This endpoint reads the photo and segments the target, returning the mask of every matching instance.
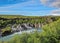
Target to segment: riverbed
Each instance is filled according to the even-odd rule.
[[[11,39],[13,37],[15,36],[13,35],[19,34],[19,35],[23,33],[29,33],[27,34],[32,33],[35,31],[41,32],[41,29],[39,28],[37,29],[33,28],[33,29],[21,31],[20,32],[16,32],[10,35],[6,36],[0,38],[0,41],[7,41]]]

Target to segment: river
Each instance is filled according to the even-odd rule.
[[[0,41],[7,41],[13,37],[15,36],[13,35],[25,33],[30,33],[36,31],[42,32],[41,31],[41,29],[40,28],[36,29],[34,28],[35,29],[26,30],[18,32],[16,32],[13,34],[6,36],[0,38]]]

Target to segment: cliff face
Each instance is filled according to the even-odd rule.
[[[32,24],[24,23],[22,24],[14,25],[11,27],[12,31],[16,31],[14,32],[18,31],[16,32],[21,31],[32,29],[35,28],[41,28],[42,25],[40,24]]]
[[[12,34],[16,32],[18,32],[26,30],[30,30],[35,28],[36,29],[41,28],[42,25],[40,23],[36,24],[37,23],[33,24],[28,23],[25,23],[21,24],[17,24],[11,25],[11,30],[3,32],[2,35],[2,36],[6,36]],[[0,34],[0,36],[1,36],[1,35]]]
[[[40,28],[45,24],[41,23],[38,23],[36,24],[37,23],[34,24],[35,28]]]
[[[29,30],[35,28],[36,29],[40,28],[45,24],[37,23],[33,24],[29,23],[22,23],[24,24],[19,24],[16,26],[13,25],[11,29],[13,30],[11,31],[20,31]]]

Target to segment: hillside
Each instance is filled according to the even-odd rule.
[[[25,33],[21,35],[15,35],[11,40],[7,42],[7,41],[3,43],[60,43],[60,18],[59,20],[52,22],[43,26],[42,28],[42,32],[37,32],[37,31],[33,33],[28,34],[26,33]]]

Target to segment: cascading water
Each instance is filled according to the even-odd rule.
[[[40,32],[42,30],[39,28],[33,28],[29,26],[28,27],[25,23],[24,25],[25,27],[24,28],[27,28],[27,30],[25,30],[23,28],[23,26],[22,28],[19,24],[17,27],[17,30],[18,28],[19,32],[14,32],[13,34],[6,36],[0,38],[1,41],[7,41],[7,40],[12,38],[14,35],[19,34],[26,33],[30,33],[36,31]],[[13,31],[16,31],[13,25],[12,27]],[[24,30],[20,30],[22,29]]]

